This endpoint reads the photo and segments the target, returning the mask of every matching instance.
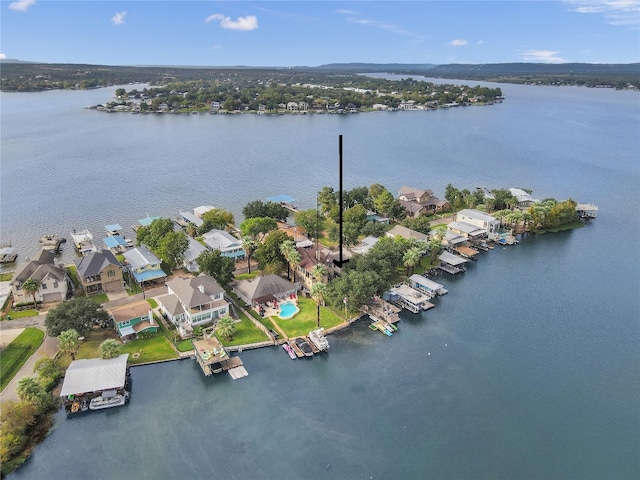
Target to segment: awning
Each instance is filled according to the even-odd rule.
[[[152,280],[159,278],[163,278],[167,276],[164,271],[160,269],[154,270],[146,270],[139,272],[131,271],[136,281],[139,283]]]

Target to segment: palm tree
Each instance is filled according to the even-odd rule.
[[[234,320],[230,317],[226,317],[220,318],[217,324],[216,332],[223,338],[226,340],[231,340],[236,332],[236,326]]]
[[[34,301],[34,305],[37,307],[36,295],[39,290],[40,286],[39,282],[38,282],[32,278],[29,278],[23,283],[22,288],[28,295],[32,296]]]
[[[280,252],[284,257],[287,263],[287,278],[290,278],[290,268],[291,262],[289,261],[292,253],[295,249],[295,244],[293,240],[286,240],[280,244]]]
[[[247,260],[248,273],[251,273],[250,264],[251,259],[253,254],[258,246],[257,242],[249,236],[245,236],[242,240],[242,247],[246,254]]]
[[[79,348],[79,336],[78,332],[74,329],[70,329],[64,331],[59,334],[58,338],[59,342],[58,346],[59,350],[63,355],[67,354],[71,356],[72,360],[75,360],[75,356]]]
[[[301,256],[299,252],[294,248],[291,252],[289,256],[288,261],[291,265],[292,273],[292,283],[295,282],[296,271],[297,267],[301,262]]]
[[[406,251],[403,257],[403,263],[407,270],[407,276],[410,276],[410,272],[413,273],[415,266],[420,262],[421,258],[421,249],[418,247],[412,247]]]
[[[111,359],[117,357],[119,354],[121,345],[119,341],[112,338],[110,338],[105,340],[101,343],[99,347],[100,355],[102,359]]]
[[[324,304],[324,296],[326,288],[326,284],[319,282],[315,282],[312,286],[310,290],[310,294],[316,303],[317,309],[317,327],[320,328],[320,306]]]
[[[19,381],[16,387],[16,393],[20,399],[28,403],[36,405],[39,411],[43,411],[50,403],[50,398],[42,386],[38,383],[34,377],[22,377]]]
[[[311,274],[313,278],[316,282],[323,282],[324,278],[326,277],[328,273],[328,269],[327,268],[324,264],[318,263],[312,267]]]

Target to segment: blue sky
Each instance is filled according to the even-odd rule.
[[[574,62],[599,63],[631,63],[640,61],[640,0],[434,1],[367,1],[345,2],[319,1],[141,1],[84,1],[19,0],[0,2],[0,58],[57,63],[77,63],[119,65],[280,66],[315,66],[330,63],[362,62],[373,63],[493,63],[516,62],[559,63]]]

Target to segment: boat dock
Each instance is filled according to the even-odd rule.
[[[97,248],[93,242],[93,237],[91,233],[87,230],[77,231],[74,228],[71,232],[71,236],[75,247],[78,252],[83,255],[87,255],[88,253],[97,251]]]
[[[414,313],[418,313],[422,310],[427,310],[434,307],[435,305],[428,301],[431,297],[413,288],[407,284],[403,283],[396,285],[389,290],[389,301]]]
[[[593,204],[577,204],[575,208],[579,218],[584,219],[589,219],[596,218],[598,211],[598,207]]]
[[[0,250],[0,263],[10,263],[15,261],[17,257],[17,253],[14,248],[9,245],[10,246],[3,246]]]
[[[227,371],[234,380],[249,375],[244,367],[242,360],[238,357],[230,357],[218,339],[214,335],[200,340],[192,340],[195,353],[195,358],[206,376]]]
[[[445,251],[438,257],[440,261],[438,268],[446,272],[451,274],[455,274],[460,273],[465,271],[464,265],[468,260],[452,253]]]
[[[375,296],[373,300],[370,304],[362,306],[362,312],[375,320],[381,320],[387,323],[393,324],[399,321],[399,313],[402,308]]]
[[[388,323],[381,320],[376,320],[370,324],[369,328],[373,330],[377,330],[381,332],[387,336],[392,336],[393,332],[397,331],[397,327],[393,324]]]
[[[67,239],[56,234],[52,234],[48,235],[45,235],[40,238],[39,242],[44,250],[52,251],[56,253],[60,251],[62,242],[63,244]]]

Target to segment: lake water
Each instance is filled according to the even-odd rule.
[[[338,134],[344,135],[345,188],[381,183],[394,193],[403,185],[430,188],[441,197],[448,182],[459,188],[531,187],[536,198],[570,198],[599,205],[599,218],[584,228],[569,232],[526,237],[516,246],[486,252],[461,276],[439,279],[451,293],[436,300],[437,307],[419,315],[403,313],[398,332],[390,338],[370,330],[365,319],[330,337],[330,353],[292,362],[282,349],[269,348],[241,353],[250,376],[233,382],[226,374],[206,379],[192,360],[132,368],[133,390],[129,406],[72,419],[58,413],[54,430],[11,479],[95,478],[359,479],[516,479],[635,479],[640,477],[640,372],[639,364],[640,262],[636,241],[640,233],[640,94],[600,89],[538,87],[500,85],[507,99],[499,105],[428,112],[377,113],[341,116],[159,115],[105,114],[81,108],[109,100],[115,89],[1,95],[1,235],[25,256],[37,252],[39,236],[49,232],[67,235],[71,228],[89,228],[99,239],[105,224],[118,223],[128,228],[147,214],[175,217],[179,210],[209,204],[233,211],[239,222],[244,204],[283,192],[295,196],[303,208],[313,208],[317,191],[324,185],[338,186]],[[75,258],[68,245],[62,257],[65,263]]]

